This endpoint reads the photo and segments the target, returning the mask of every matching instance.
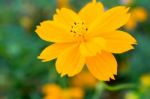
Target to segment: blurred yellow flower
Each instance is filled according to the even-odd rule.
[[[43,92],[45,96],[44,99],[83,99],[84,94],[82,90],[79,88],[75,88],[63,89],[57,85],[53,84],[48,84],[43,87]]]
[[[71,84],[74,86],[83,87],[87,88],[91,88],[95,87],[96,83],[97,83],[97,81],[89,72],[85,71],[82,72],[72,78],[71,79]],[[80,80],[80,84],[79,82]]]
[[[61,76],[67,75],[69,76],[73,76],[77,74],[81,71],[85,64],[86,64],[89,70],[96,78],[100,80],[108,81],[111,79],[109,78],[114,79],[114,75],[118,74],[117,73],[117,63],[115,58],[112,53],[122,53],[132,49],[134,49],[133,44],[136,44],[136,40],[129,34],[123,31],[117,30],[121,27],[125,24],[126,24],[128,20],[130,15],[128,12],[129,8],[128,8],[124,6],[118,6],[111,9],[107,11],[104,11],[104,8],[102,3],[98,2],[95,1],[97,0],[93,0],[93,2],[90,2],[77,13],[67,8],[57,9],[57,14],[55,14],[53,20],[50,20],[42,22],[40,26],[37,27],[36,32],[39,36],[42,39],[49,42],[53,42],[55,43],[49,46],[42,52],[38,58],[43,60],[43,62],[49,61],[53,59],[57,58],[56,64],[56,68],[57,72],[61,74]]]
[[[22,17],[20,20],[20,24],[23,28],[27,30],[27,31],[30,30],[31,26],[32,28],[33,23],[32,19],[30,17],[26,16]]]
[[[128,91],[130,92],[127,92],[124,99],[140,99],[140,98],[136,92]]]
[[[140,78],[140,80],[142,85],[146,87],[150,87],[150,74],[146,74],[144,75]]]
[[[83,91],[79,88],[69,88],[71,89],[64,90],[64,98],[62,99],[83,99],[84,93],[83,95]]]
[[[130,30],[134,29],[137,25],[138,22],[143,22],[147,20],[147,16],[148,16],[147,12],[144,8],[140,7],[136,7],[138,8],[134,8],[131,12],[131,16],[129,20],[125,26],[126,29]]]
[[[65,7],[70,7],[69,2],[69,0],[57,0],[57,4],[58,8]]]
[[[146,20],[147,18],[147,12],[144,8],[140,7],[136,7],[138,8],[133,9],[131,13],[133,14],[131,16],[135,18],[135,20],[140,21],[138,22],[142,22]]]

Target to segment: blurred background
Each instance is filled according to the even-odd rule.
[[[39,38],[35,32],[35,28],[42,21],[51,19],[57,8],[65,7],[70,8],[78,12],[84,5],[91,0],[0,0],[0,99],[150,99],[150,16],[149,18],[150,10],[150,0],[96,0],[101,2],[104,4],[106,9],[119,5],[125,5],[131,7],[130,12],[132,13],[131,17],[128,23],[121,29],[132,34],[137,39],[138,43],[134,50],[125,53],[120,55],[115,55],[117,59],[118,63],[118,74],[119,75],[115,76],[116,80],[108,82],[101,82],[96,80],[90,73],[85,70],[76,76],[71,78],[65,77],[61,78],[56,71],[54,66],[55,60],[53,61],[44,63],[37,59],[37,57],[44,48],[50,44],[50,43],[43,41]]]

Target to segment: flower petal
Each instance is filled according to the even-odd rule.
[[[104,39],[100,37],[95,37],[97,38],[91,38],[93,39],[86,41],[88,42],[82,42],[80,45],[79,50],[80,48],[80,53],[84,56],[95,56],[98,52],[102,52],[101,51],[105,46],[106,42],[105,44],[105,39]]]
[[[79,47],[79,45],[75,45],[66,50],[60,55],[58,57],[56,63],[56,71],[57,69],[58,73],[62,74],[60,75],[63,76],[67,74],[69,76],[73,76],[80,72],[81,71],[83,67],[85,62],[85,58],[84,57],[80,55],[78,47]]]
[[[100,53],[102,54],[97,54],[96,56],[90,57],[87,58],[86,63],[89,70],[93,75],[94,76],[98,79],[100,80],[109,81],[110,77],[111,78],[113,79],[114,73],[116,76],[117,72],[117,63],[113,55],[109,53],[105,52]]]
[[[136,42],[135,38],[134,38],[129,34],[125,32],[121,31],[115,31],[113,32],[105,33],[102,35],[100,35],[106,39],[106,46],[105,50],[113,53],[121,53],[125,52],[134,48],[132,45],[137,43]]]
[[[95,20],[95,18],[99,17],[103,12],[104,10],[103,4],[99,2],[98,3],[92,2],[90,3],[89,3],[84,7],[80,10],[79,15],[85,22],[85,23],[89,25],[90,24]]]
[[[69,31],[69,29],[68,29],[64,26],[58,22],[50,21],[45,21],[41,23],[41,26],[38,26],[36,30],[36,32],[39,36],[40,38],[41,36],[41,39],[51,42],[71,42],[73,41],[73,37]]]
[[[44,49],[43,51],[38,58],[43,60],[43,62],[49,61],[56,58],[56,57],[66,49],[70,47],[72,44],[73,43],[57,43],[53,44]]]
[[[130,9],[123,6],[117,6],[119,7],[115,7],[107,11],[103,14],[97,19],[93,22],[94,23],[90,25],[89,29],[88,33],[89,31],[89,35],[94,36],[98,35],[103,32],[107,32],[116,30],[117,29],[126,24],[129,18],[130,14],[126,12]]]
[[[60,22],[65,25],[68,26],[70,26],[70,29],[72,24],[73,26],[73,23],[80,19],[78,15],[79,14],[77,14],[73,11],[69,9],[65,8],[61,8],[59,11],[59,9],[55,10],[57,11],[57,14],[54,15],[54,21],[59,22]]]

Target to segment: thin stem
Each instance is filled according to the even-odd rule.
[[[136,87],[134,84],[123,84],[114,86],[110,86],[106,84],[104,84],[105,88],[106,89],[110,91],[117,91],[125,89],[137,88]]]

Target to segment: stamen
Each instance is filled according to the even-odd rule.
[[[88,29],[89,28],[86,28],[86,32]]]
[[[75,23],[74,21],[70,28],[70,31],[77,40],[78,41],[85,41],[86,39],[85,40],[85,35],[88,30],[87,26],[83,21],[79,20],[78,19]]]

